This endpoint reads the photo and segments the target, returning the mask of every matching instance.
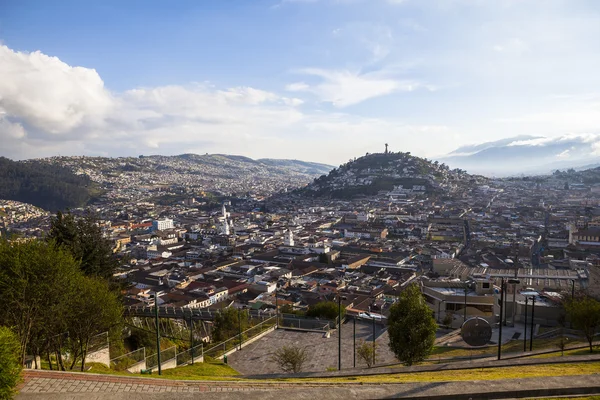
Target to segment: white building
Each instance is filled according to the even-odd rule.
[[[152,223],[152,231],[161,230],[173,229],[174,227],[173,220],[171,219],[164,219],[162,220],[154,220]]]

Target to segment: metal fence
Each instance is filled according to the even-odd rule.
[[[202,362],[204,358],[204,345],[200,344],[190,349],[188,349],[176,354],[177,366],[181,366],[185,365],[192,364],[197,361],[198,362]]]
[[[252,327],[229,339],[213,345],[205,350],[204,353],[204,357],[218,358],[222,357],[226,353],[239,347],[249,340],[272,328],[276,325],[276,317],[272,317]]]
[[[112,369],[119,371],[123,371],[145,360],[146,358],[145,348],[141,348],[139,349],[115,358],[110,360],[110,365]]]
[[[172,346],[160,352],[161,360],[161,364],[165,363],[176,358],[177,351],[176,350],[176,346]],[[147,357],[146,358],[146,369],[150,369],[158,366],[158,354],[156,353]]]
[[[322,331],[326,332],[337,327],[337,320],[331,320],[314,318],[302,316],[298,316],[294,314],[279,314],[279,326],[283,328],[299,329],[304,330],[313,330]]]
[[[92,353],[106,348],[109,347],[109,332],[104,332],[94,336],[90,339],[87,352]]]

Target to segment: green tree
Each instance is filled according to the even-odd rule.
[[[213,331],[213,341],[218,342],[232,338],[239,334],[240,330],[240,323],[242,332],[243,331],[247,330],[249,326],[248,317],[249,315],[247,310],[240,310],[233,308],[227,308],[217,313],[214,320]]]
[[[59,211],[56,216],[51,221],[50,231],[48,235],[48,240],[67,249],[80,264],[81,270],[87,275],[101,277],[107,279],[111,277],[119,265],[119,263],[113,252],[112,245],[110,241],[104,237],[101,229],[96,218],[89,213],[82,217],[76,217],[69,212],[65,214]]]
[[[334,320],[338,317],[338,303],[333,301],[323,301],[310,306],[309,307],[306,314],[308,317],[323,318],[327,319]],[[345,308],[346,307],[342,306],[342,318],[345,314]]]
[[[390,307],[390,313],[388,321],[389,346],[399,360],[408,366],[424,360],[431,353],[436,335],[437,325],[432,315],[431,310],[425,302],[419,288],[416,284],[411,284],[402,292],[399,301]]]
[[[593,353],[593,344],[594,338],[600,327],[600,302],[588,296],[577,298],[566,303],[565,308],[568,316],[569,316],[574,328],[582,331],[587,340],[589,345],[590,353]]]
[[[308,356],[305,349],[295,345],[288,346],[284,346],[281,348],[276,350],[271,358],[271,360],[277,364],[284,372],[290,372],[297,373],[301,372],[304,364],[307,360]]]
[[[16,391],[16,387],[20,379],[21,368],[20,355],[20,347],[18,338],[8,327],[0,327],[0,400],[5,400],[12,399]]]
[[[378,347],[377,342],[366,342],[365,340],[361,340],[359,344],[357,345],[356,349],[356,353],[359,357],[361,359],[365,362],[368,368],[372,367],[375,361],[376,356]]]
[[[85,367],[85,359],[87,355],[91,339],[100,333],[109,331],[118,327],[122,320],[122,306],[116,294],[111,291],[106,281],[95,278],[80,276],[77,280],[77,294],[70,299],[68,322],[68,331],[71,344],[72,369],[78,359],[81,363],[81,372]]]
[[[0,296],[2,303],[0,310],[0,320],[4,325],[12,326],[19,339],[21,352],[19,359],[23,362],[28,349],[28,344],[37,336],[42,341],[48,342],[51,336],[61,333],[61,324],[65,321],[64,316],[68,308],[67,304],[72,293],[70,289],[75,278],[80,274],[77,263],[67,251],[41,241],[15,242],[10,243],[0,240]]]

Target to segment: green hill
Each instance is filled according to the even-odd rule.
[[[34,160],[24,161],[14,161],[0,156],[0,199],[13,200],[28,203],[47,210],[53,211],[84,206],[90,202],[99,192],[98,186],[86,176],[74,174],[67,168]]]

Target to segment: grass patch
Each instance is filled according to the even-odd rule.
[[[481,348],[467,349],[469,348],[459,348],[442,346],[434,348],[429,358],[430,362],[440,358],[467,357],[471,357],[492,356],[497,354],[497,346],[492,346]],[[552,338],[548,339],[534,339],[533,346],[534,350],[557,349],[561,338]],[[523,340],[512,340],[502,345],[502,354],[518,353],[523,351]],[[587,342],[583,340],[573,339],[569,339],[567,346],[585,345]],[[527,344],[527,349],[529,349],[529,340]]]
[[[208,377],[212,378],[217,377],[230,377],[238,375],[240,374],[238,372],[228,365],[221,363],[196,363],[193,365],[189,365],[163,371],[163,377],[171,379],[197,379],[197,377]]]
[[[240,374],[231,367],[225,364],[216,362],[214,363],[204,363],[198,362],[193,365],[189,365],[161,371],[163,375],[158,375],[158,370],[154,367],[152,375],[147,375],[137,374],[126,371],[117,371],[106,366],[100,363],[87,363],[86,368],[88,373],[125,376],[134,377],[145,377],[180,380],[240,380],[234,377]],[[78,368],[67,372],[81,372]],[[46,369],[43,364],[41,369]]]
[[[445,382],[456,381],[489,380],[517,379],[526,378],[581,375],[600,374],[600,362],[592,362],[590,363],[560,364],[545,365],[535,369],[530,366],[522,366],[491,368],[484,368],[465,370],[452,370],[428,372],[406,373],[352,377],[326,378],[310,379],[311,382],[337,382],[341,383],[345,382],[356,381],[367,383],[401,383],[424,382]],[[294,379],[292,380],[302,382],[302,379]]]

